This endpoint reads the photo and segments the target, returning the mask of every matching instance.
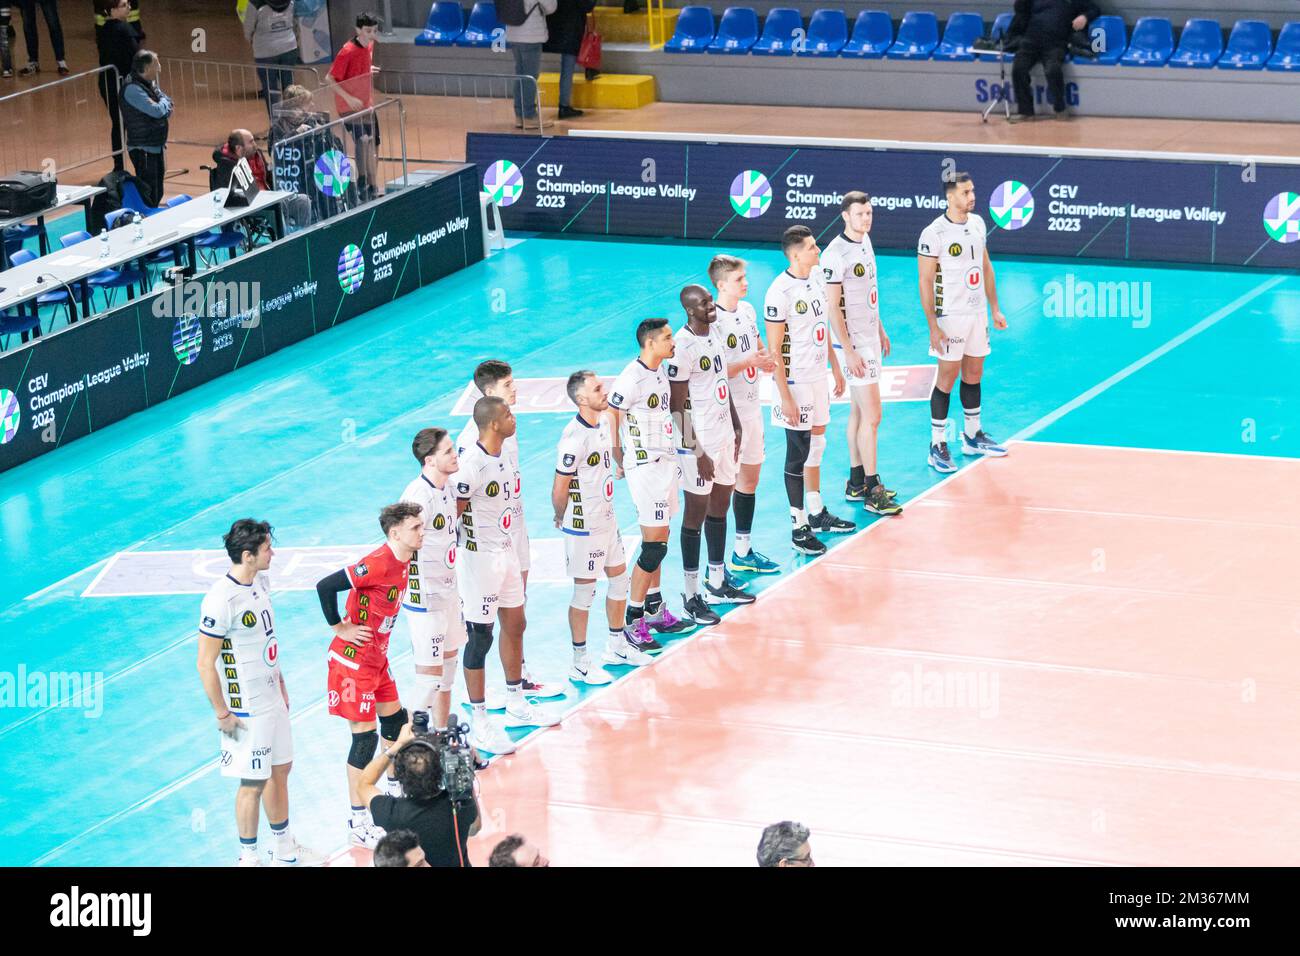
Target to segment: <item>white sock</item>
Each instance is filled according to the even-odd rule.
[[[747,555],[751,552],[750,538],[750,534],[746,533],[736,532],[735,537],[734,553],[738,556],[742,557]]]
[[[576,644],[572,645],[573,653],[573,661],[579,670],[586,671],[588,664],[588,658],[587,645],[585,644]]]
[[[512,683],[506,682],[507,700],[507,708],[517,708],[523,705],[524,699],[521,681]]]
[[[471,702],[471,716],[472,720],[476,725],[482,722],[486,722],[488,715],[485,701]]]
[[[969,438],[973,439],[980,429],[980,406],[972,409],[964,409],[965,423],[965,435]]]
[[[699,571],[697,569],[693,571],[689,570],[684,571],[685,587],[687,600],[694,597],[699,593]]]
[[[720,564],[708,564],[708,585],[716,590],[721,587],[725,579],[723,566]]]
[[[270,825],[275,844],[275,851],[277,855],[291,856],[294,846],[287,820],[283,824],[278,830],[274,825]]]
[[[365,807],[359,807],[353,806],[351,809],[351,823],[353,827],[358,827],[363,826],[369,823],[369,810]]]
[[[815,515],[820,514],[824,507],[823,501],[819,491],[808,491],[805,496],[807,509],[808,513]]]
[[[611,651],[617,652],[626,645],[626,637],[623,629],[610,628],[608,631],[608,646]]]
[[[932,444],[939,444],[946,441],[947,420],[932,420]]]
[[[793,528],[797,529],[806,526],[808,523],[806,512],[803,508],[799,508],[791,507],[792,522]]]
[[[241,859],[246,858],[257,858],[257,841],[255,837],[250,844],[240,837],[240,855]]]

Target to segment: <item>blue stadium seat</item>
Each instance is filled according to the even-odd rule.
[[[1269,70],[1286,71],[1300,71],[1300,22],[1287,22],[1279,33],[1275,50],[1266,65]]]
[[[1089,27],[1089,36],[1094,48],[1099,53],[1095,59],[1087,61],[1097,65],[1117,65],[1128,48],[1127,29],[1122,17],[1113,15],[1104,15],[1094,19]]]
[[[465,30],[453,40],[454,45],[465,47],[491,47],[494,30],[503,29],[497,20],[494,3],[489,0],[481,0],[473,5]]]
[[[1201,18],[1192,18],[1185,23],[1178,46],[1168,61],[1170,67],[1206,69],[1212,68],[1223,52],[1222,28],[1217,20]]]
[[[1269,58],[1272,47],[1272,38],[1269,26],[1266,22],[1255,20],[1238,20],[1232,29],[1224,52],[1216,64],[1219,69],[1262,70]]]
[[[995,19],[989,35],[991,40],[995,41],[1006,34],[1014,16],[1013,12],[1008,11],[998,15]],[[982,53],[975,53],[976,59],[996,61],[997,57],[995,53]]]
[[[724,12],[718,27],[715,38],[708,48],[708,53],[734,55],[747,53],[758,39],[758,16],[752,7],[728,7]]]
[[[883,57],[894,41],[892,21],[886,11],[861,11],[856,19],[852,35],[841,51],[841,56],[874,59]]]
[[[750,54],[768,56],[792,56],[797,36],[801,35],[806,37],[800,12],[793,8],[772,8],[765,19],[763,33],[750,50]]]
[[[939,40],[937,18],[933,12],[908,12],[904,17],[900,25],[897,38],[887,51],[887,58],[913,60],[928,59],[937,46]]]
[[[432,4],[424,30],[415,39],[415,44],[423,46],[445,46],[452,45],[453,41],[464,32],[464,12],[457,0],[439,0]]]
[[[1128,49],[1119,62],[1125,66],[1152,67],[1164,66],[1172,54],[1174,49],[1172,26],[1168,18],[1158,17],[1142,17],[1135,24]]]
[[[714,38],[714,23],[710,7],[694,5],[682,7],[678,17],[674,36],[665,44],[664,51],[671,53],[704,53]]]
[[[846,16],[842,10],[820,9],[814,12],[809,22],[806,48],[797,54],[801,56],[832,57],[839,55],[848,40],[848,28]]]
[[[972,61],[976,58],[970,48],[973,41],[984,35],[984,22],[981,14],[956,12],[949,16],[942,40],[933,52],[932,59],[951,62],[960,61]]]

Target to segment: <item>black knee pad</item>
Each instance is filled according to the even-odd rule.
[[[373,758],[378,745],[378,734],[372,730],[364,732],[352,734],[352,743],[347,762],[349,766],[363,770]]]
[[[802,476],[804,467],[810,453],[812,436],[810,431],[804,431],[786,430],[786,440],[787,444],[785,470],[785,474]]]
[[[395,713],[387,716],[379,716],[378,720],[380,736],[386,741],[395,742],[400,734],[401,730],[410,717],[405,707]]]
[[[648,573],[652,574],[657,570],[667,556],[668,546],[666,542],[658,541],[643,541],[641,547],[637,562],[638,566]]]
[[[464,668],[468,670],[482,670],[485,666],[487,654],[491,647],[493,638],[491,625],[478,622],[466,622],[467,636],[466,646],[462,656]]]

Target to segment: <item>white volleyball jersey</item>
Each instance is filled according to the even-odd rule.
[[[750,358],[763,344],[758,327],[755,310],[751,304],[742,300],[738,303],[735,311],[729,311],[718,305],[715,325],[722,337],[725,361],[730,365]],[[737,375],[729,377],[733,400],[739,413],[759,407],[759,372],[752,367]]]
[[[677,442],[669,404],[669,382],[663,366],[652,370],[638,358],[629,364],[613,383],[609,400],[610,406],[622,412],[621,442],[624,458],[622,463],[625,469],[665,460],[675,460]]]
[[[808,383],[825,381],[827,368],[828,314],[824,288],[815,269],[807,278],[799,279],[786,270],[778,275],[769,288],[765,297],[764,316],[766,321],[784,323],[785,329],[780,346],[781,360],[787,380],[791,383]]]
[[[840,306],[844,316],[851,343],[856,348],[879,346],[879,315],[876,259],[869,236],[864,235],[861,241],[853,241],[841,233],[830,242],[820,258],[823,277],[826,284],[838,283],[841,288]]]
[[[582,536],[601,533],[618,526],[613,502],[614,487],[611,432],[608,418],[602,415],[597,425],[590,425],[578,414],[566,426],[558,444],[556,472],[569,477],[568,500],[560,529],[567,534]]]
[[[441,608],[457,595],[456,568],[457,534],[456,497],[452,478],[440,489],[422,474],[406,486],[400,500],[417,504],[421,507],[425,532],[422,546],[410,562],[407,588],[402,604],[409,609]]]
[[[457,498],[469,502],[460,516],[458,539],[459,546],[469,552],[500,552],[513,549],[511,535],[515,520],[513,507],[514,473],[503,447],[501,454],[492,457],[477,441],[459,455],[459,470],[450,480]]]
[[[715,324],[706,335],[700,336],[684,325],[675,335],[675,355],[664,363],[670,382],[685,382],[688,388],[687,405],[695,439],[710,455],[734,440],[734,429],[730,412],[730,388],[727,376],[722,341]]]
[[[986,313],[986,291],[984,286],[983,263],[986,245],[986,229],[983,218],[971,213],[965,223],[955,223],[944,214],[939,216],[922,231],[918,245],[918,255],[937,258],[938,264],[935,279],[935,315]]]
[[[215,666],[225,702],[230,711],[241,716],[257,715],[283,706],[280,684],[280,673],[268,574],[259,571],[250,585],[241,584],[228,574],[216,580],[201,603],[199,632],[208,637],[222,640],[222,645]]]

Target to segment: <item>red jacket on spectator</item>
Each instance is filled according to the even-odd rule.
[[[270,189],[267,176],[267,170],[263,156],[259,150],[245,157],[248,161],[250,169],[258,186],[262,190]],[[234,154],[229,145],[225,143],[214,156],[219,165],[232,169],[237,164],[240,157]],[[228,186],[229,173],[224,177]]]

